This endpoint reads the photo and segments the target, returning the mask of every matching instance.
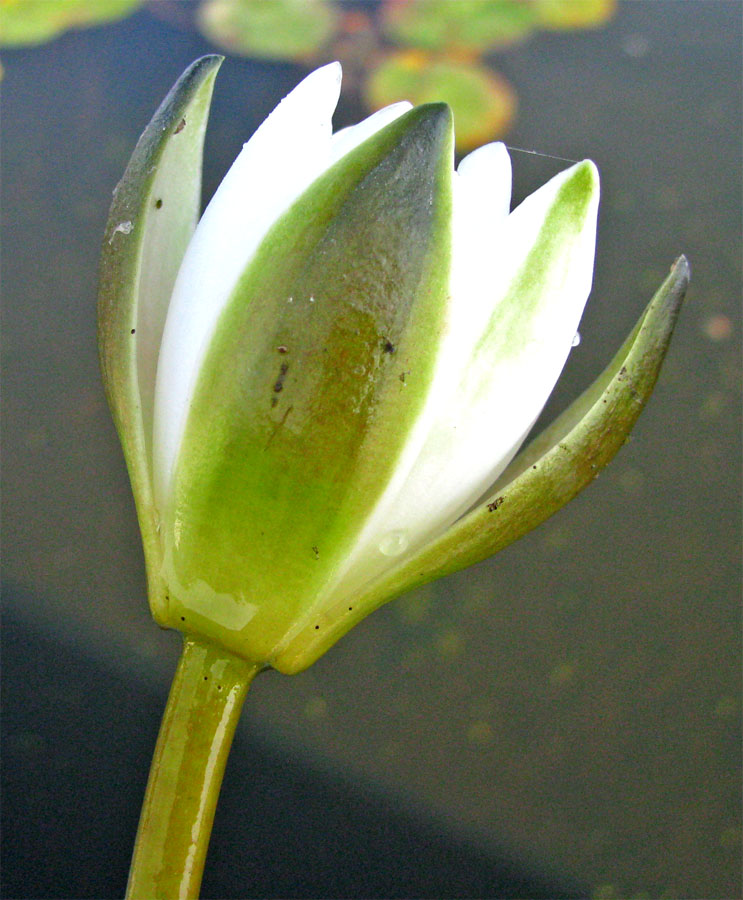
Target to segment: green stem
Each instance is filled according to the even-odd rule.
[[[154,755],[136,839],[126,896],[128,900],[181,900],[198,897],[207,848],[224,771],[235,729],[249,685],[259,668],[217,646],[186,636],[181,657],[169,696]]]

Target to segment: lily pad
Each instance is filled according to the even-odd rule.
[[[382,19],[385,33],[397,43],[429,50],[438,50],[455,48],[477,52],[504,46],[526,37],[536,24],[535,11],[531,3],[525,3],[520,0],[414,0],[405,3],[394,0],[384,5]]]
[[[616,0],[534,0],[534,6],[539,26],[555,30],[567,30],[598,27],[602,25],[610,19],[614,13],[616,6]]]
[[[421,51],[407,51],[390,55],[371,75],[365,88],[367,101],[372,108],[377,109],[396,101],[408,99],[415,105],[442,101],[449,104],[454,113],[457,147],[461,151],[466,151],[505,134],[516,108],[516,95],[509,83],[500,76],[481,65],[473,63],[461,63],[451,60],[432,61]]]
[[[67,30],[83,28],[120,19],[128,15],[141,5],[142,0],[0,0],[0,46],[18,46],[39,44],[50,40]]]
[[[326,0],[205,0],[199,11],[199,25],[205,36],[219,46],[236,54],[264,58],[300,60],[315,54],[331,37],[336,29],[337,12]]]

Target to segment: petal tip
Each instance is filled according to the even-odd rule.
[[[586,158],[560,173],[544,186],[549,191],[548,185],[552,185],[556,196],[583,217],[593,218],[597,212],[600,195],[600,179],[598,169],[593,161]]]
[[[490,142],[479,147],[462,158],[457,168],[458,173],[465,173],[473,166],[483,164],[501,169],[506,166],[510,169],[511,162],[510,155],[506,146],[503,142]]]
[[[572,177],[585,188],[587,192],[598,192],[600,184],[600,178],[599,171],[595,163],[589,159],[585,159],[574,165],[572,169]]]
[[[302,108],[328,104],[333,112],[340,96],[342,77],[342,68],[340,62],[332,62],[316,69],[309,73],[284,99],[277,109],[288,100]]]
[[[340,86],[342,79],[342,66],[340,62],[336,60],[321,67],[314,71],[309,77],[323,73],[323,77],[327,77],[329,81],[332,80]]]
[[[675,261],[671,268],[671,272],[681,281],[688,283],[691,277],[691,268],[687,257],[682,253]]]
[[[221,54],[205,54],[197,59],[194,63],[195,66],[200,66],[209,67],[221,64],[225,59],[225,56]]]
[[[429,130],[432,136],[449,133],[453,135],[453,114],[449,105],[442,102],[421,104],[413,109],[409,114],[417,119],[416,124],[418,128]]]
[[[669,319],[671,330],[680,311],[689,285],[691,274],[690,265],[686,256],[681,254],[672,265],[665,281],[653,301],[660,298],[662,308]],[[670,330],[668,336],[670,340]]]

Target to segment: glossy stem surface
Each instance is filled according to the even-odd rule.
[[[213,820],[227,758],[247,690],[259,668],[218,647],[187,636],[169,696],[155,750],[135,844],[126,897],[130,900],[172,900],[198,897]]]

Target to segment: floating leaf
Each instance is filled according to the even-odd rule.
[[[533,29],[536,23],[535,11],[532,5],[521,0],[402,0],[388,0],[383,7],[382,21],[385,33],[397,43],[430,50],[437,50],[454,48],[478,52],[506,45],[523,38]]]
[[[143,0],[0,0],[0,45],[11,46],[33,45],[48,41],[69,29],[82,28],[117,20],[129,15],[141,4]]]
[[[508,127],[516,107],[516,98],[513,89],[504,79],[480,65],[447,60],[433,61],[421,51],[407,51],[388,56],[371,75],[366,86],[366,98],[370,106],[376,109],[399,100],[410,100],[414,105],[442,101],[448,103],[453,109],[458,150],[465,151],[502,135]]]
[[[337,23],[337,14],[332,5],[324,0],[205,0],[199,11],[199,25],[205,36],[219,46],[235,54],[274,59],[303,59],[317,52],[333,36]]]
[[[534,8],[540,27],[558,30],[568,30],[580,28],[589,28],[601,26],[612,17],[616,7],[616,0],[533,0]]]

